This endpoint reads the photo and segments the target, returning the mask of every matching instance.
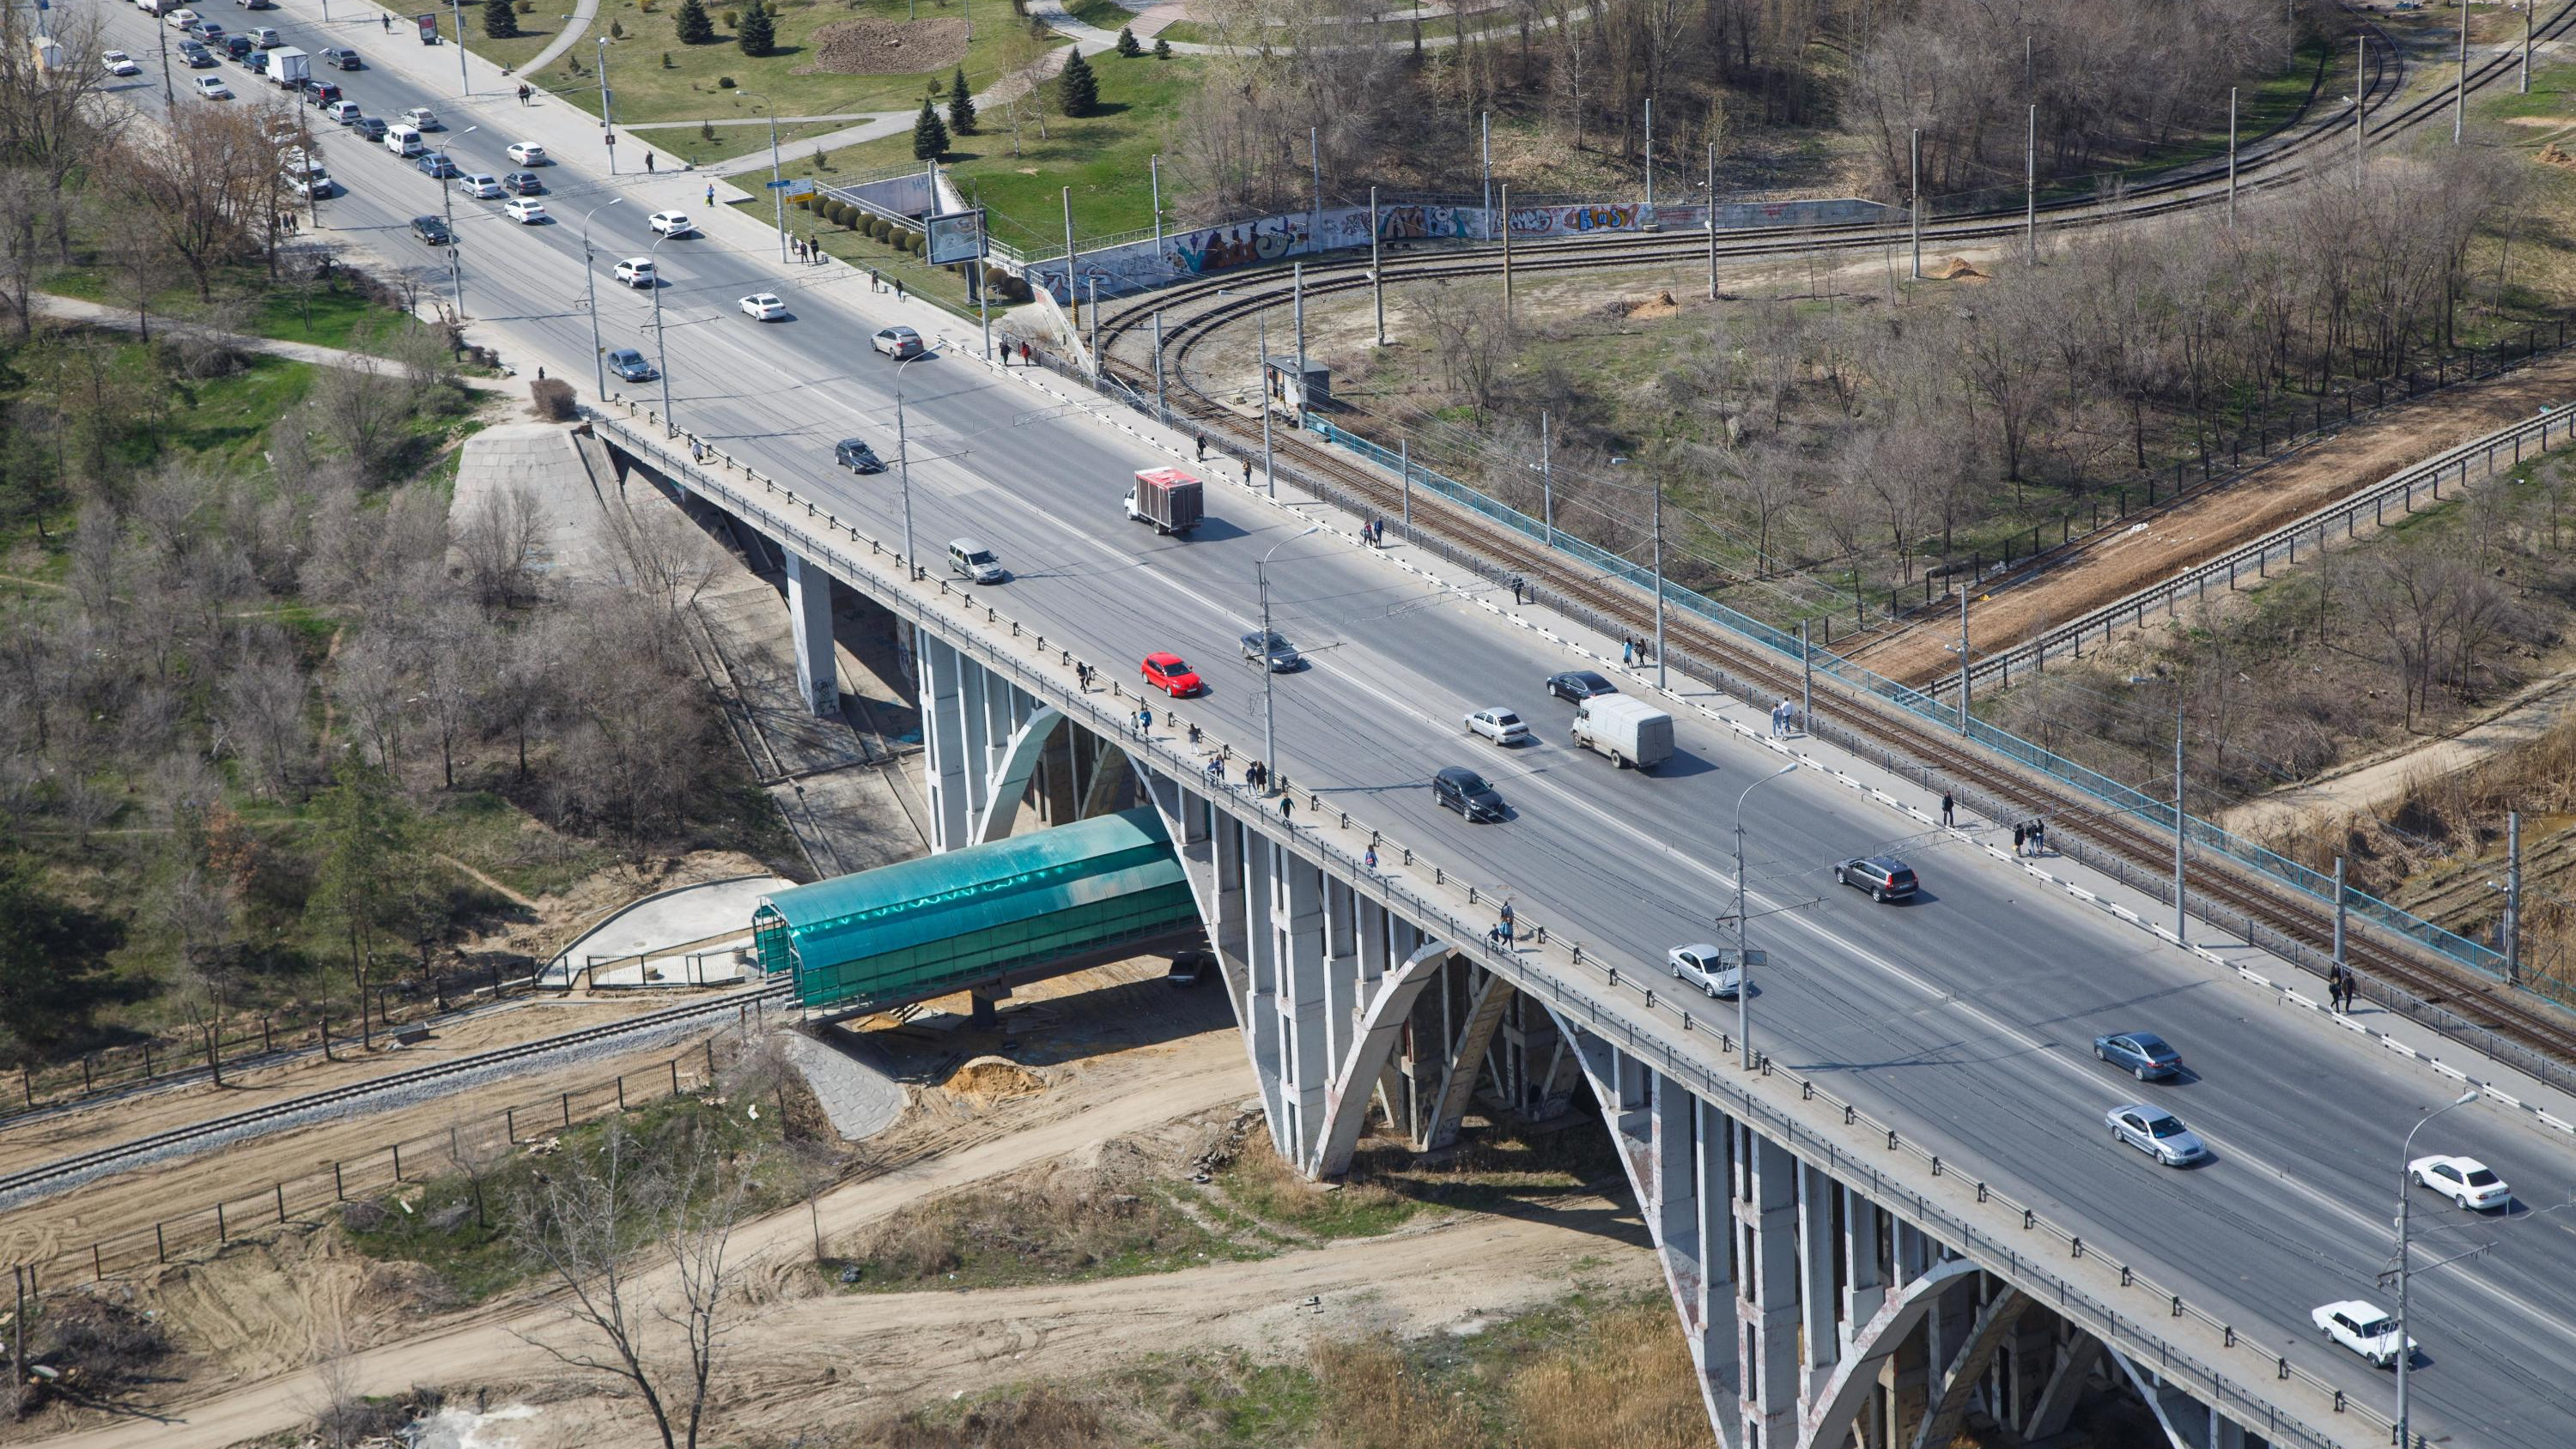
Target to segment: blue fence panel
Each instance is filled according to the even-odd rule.
[[[1652,569],[1557,530],[1461,482],[1409,461],[1408,457],[1311,415],[1306,426],[1319,436],[1384,467],[1404,473],[1409,482],[1651,594],[1656,586]],[[2174,806],[1981,720],[1970,719],[1967,733],[1974,742],[2089,795],[2113,811],[2137,815],[2165,830],[2173,830]],[[2500,952],[2348,887],[2344,899],[2347,912],[2501,980],[2506,959]],[[2218,852],[2316,899],[2329,910],[2334,896],[2332,878],[2194,816],[2185,825],[2190,841],[2206,850]],[[1945,730],[1959,728],[1958,710],[1923,692],[1819,647],[1810,651],[1813,669]],[[1801,648],[1796,634],[1754,618],[1667,579],[1661,591],[1667,604],[1795,661]]]

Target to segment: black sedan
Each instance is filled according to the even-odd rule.
[[[835,463],[861,474],[872,474],[884,472],[887,466],[863,439],[851,438],[839,441],[835,447]]]
[[[453,245],[455,240],[452,232],[442,217],[431,213],[412,218],[410,225],[412,230],[423,242],[434,247],[444,247]]]
[[[1256,630],[1240,636],[1239,647],[1246,662],[1267,659],[1268,668],[1273,672],[1293,672],[1303,668],[1305,661],[1299,651],[1277,632]]]
[[[1546,680],[1546,688],[1552,697],[1577,703],[1592,697],[1618,693],[1617,686],[1596,671],[1579,670],[1559,673]]]
[[[2093,1044],[2096,1058],[2128,1071],[2140,1081],[2168,1078],[2179,1074],[2183,1067],[2179,1053],[2155,1034],[2147,1032],[2127,1032],[2097,1036]]]
[[[543,194],[545,190],[543,183],[534,173],[526,171],[515,171],[504,174],[499,180],[504,190],[518,196],[534,196]]]
[[[1432,783],[1435,804],[1456,810],[1470,822],[1500,822],[1507,818],[1505,802],[1477,772],[1463,767],[1446,767],[1435,774]]]

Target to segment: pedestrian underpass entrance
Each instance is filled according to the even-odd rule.
[[[801,1006],[837,1014],[882,1010],[949,993],[1042,979],[1171,945],[1193,944],[1201,933],[1194,897],[1156,811],[1142,807],[781,891],[762,897],[752,917],[756,952],[764,975],[791,977]]]

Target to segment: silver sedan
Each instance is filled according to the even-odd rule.
[[[2206,1145],[2169,1111],[2148,1105],[2128,1104],[2112,1108],[2105,1116],[2115,1141],[2124,1142],[2150,1155],[2165,1166],[2184,1166],[2208,1157]]]

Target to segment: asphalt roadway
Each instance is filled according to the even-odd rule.
[[[1771,956],[1755,990],[1756,1037],[1782,1064],[1811,1077],[2385,1411],[2391,1376],[2324,1344],[2307,1319],[2311,1306],[2357,1296],[2386,1306],[2400,1138],[2453,1093],[2439,1077],[2298,1011],[2257,1012],[2253,995],[2201,960],[2107,919],[1830,781],[1803,771],[1755,792],[1745,814],[1756,944]],[[1692,715],[1679,717],[1680,757],[1649,777],[1572,748],[1542,679],[1581,660],[1327,532],[1281,546],[1270,564],[1275,624],[1312,662],[1275,682],[1280,762],[1286,773],[1477,879],[1511,887],[1521,916],[1648,968],[1674,943],[1729,938],[1712,920],[1732,909],[1731,825],[1737,796],[1777,760]],[[1178,708],[1244,755],[1261,740],[1261,678],[1234,644],[1257,616],[1253,561],[1297,533],[1230,485],[1210,488],[1208,523],[1186,541],[1125,521],[1118,504],[1133,470],[1170,460],[964,358],[933,355],[903,368],[915,541],[935,565],[947,539],[968,534],[997,549],[1014,574],[996,602],[1131,683],[1144,652],[1174,649],[1202,668],[1211,692]],[[895,366],[866,347],[882,316],[866,286],[783,263],[735,218],[718,218],[714,234],[665,242],[657,251],[674,412],[683,426],[889,541],[901,537],[897,475],[854,476],[831,466],[833,440],[854,434],[896,457]],[[2518,1190],[2508,1214],[2478,1219],[2419,1191],[2412,1389],[2418,1431],[2454,1444],[2566,1449],[2576,1441],[2576,1212],[2576,1147],[2519,1115],[2481,1105],[2449,1114],[2415,1148],[2481,1157]],[[592,225],[602,341],[655,354],[651,297],[609,279],[617,258],[647,253],[644,213],[675,205],[699,214],[702,177],[606,178],[559,148],[544,174],[556,225],[520,227],[493,203],[454,199],[475,333],[526,372],[539,361],[586,388],[592,364],[579,219],[620,196]],[[441,210],[437,183],[389,153],[335,130],[324,159],[349,191],[323,203],[329,236],[443,278],[443,260],[402,229],[411,215]],[[514,131],[507,95],[457,106],[452,47],[333,78],[372,115],[437,106],[452,129],[426,138],[469,171],[504,172]],[[2215,1160],[2192,1170],[2164,1170],[2110,1139],[2103,1112],[2133,1099],[2169,1106],[2212,1145]],[[2143,1086],[2091,1060],[2092,1036],[2150,1028],[2178,1046],[2191,1070],[2181,1082]],[[299,0],[289,9],[205,12],[225,23],[273,24],[302,49],[418,47],[406,29],[314,25]],[[1833,860],[1886,849],[1906,855],[1926,885],[1917,903],[1880,906],[1831,882]],[[1514,809],[1507,823],[1474,827],[1431,804],[1427,777],[1450,763],[1485,771]],[[117,3],[99,11],[108,38],[147,66],[121,93],[148,108],[161,100],[153,19]],[[1497,703],[1531,721],[1537,742],[1508,753],[1462,733],[1461,714]],[[758,290],[785,296],[792,318],[764,326],[738,313],[735,299]],[[228,60],[218,71],[247,96],[272,93]],[[2484,1244],[2484,1253],[2426,1274],[2419,1265]],[[610,385],[658,404],[657,386]]]

